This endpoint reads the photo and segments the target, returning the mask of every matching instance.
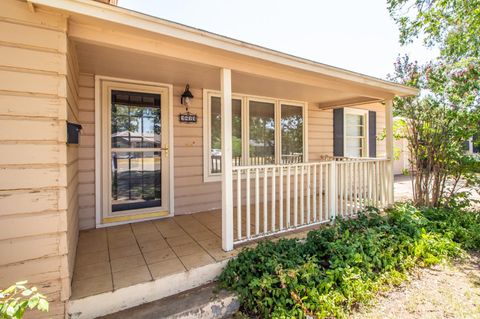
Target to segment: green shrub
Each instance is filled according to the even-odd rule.
[[[231,260],[220,277],[220,286],[236,291],[241,298],[243,311],[251,316],[269,318],[346,317],[353,308],[372,299],[379,290],[400,283],[405,280],[409,269],[415,266],[429,266],[460,255],[463,249],[478,249],[480,245],[480,218],[478,212],[469,212],[463,209],[430,209],[420,210],[408,204],[401,204],[381,215],[374,208],[359,214],[358,218],[349,220],[337,220],[336,225],[309,232],[306,240],[285,239],[277,242],[266,241],[259,243],[255,249],[248,248],[241,252],[236,259]]]
[[[48,312],[49,306],[48,302],[44,296],[38,292],[36,287],[27,288],[25,285],[28,281],[18,282],[4,290],[0,290],[0,318],[11,319],[21,319],[27,309],[36,309],[40,311]]]

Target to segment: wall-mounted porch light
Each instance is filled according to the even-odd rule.
[[[188,109],[194,97],[190,91],[189,88],[189,84],[187,84],[185,90],[181,96],[181,104],[185,106],[186,108],[187,113],[188,111]]]
[[[181,104],[185,106],[187,112],[179,114],[179,119],[181,123],[196,123],[197,121],[197,115],[193,113],[189,112],[189,107],[194,97],[190,91],[189,88],[189,84],[187,84],[184,92],[181,96]]]

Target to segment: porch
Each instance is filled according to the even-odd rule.
[[[80,231],[72,288],[72,304],[82,303],[90,297],[98,295],[113,295],[123,288],[130,288],[143,283],[168,281],[175,275],[184,276],[187,284],[195,286],[188,278],[193,270],[206,269],[202,283],[213,280],[227,261],[236,255],[247,244],[255,244],[256,240],[266,237],[304,237],[309,230],[332,221],[336,218],[353,216],[367,206],[383,207],[389,203],[390,192],[388,186],[389,161],[384,159],[361,159],[334,158],[318,162],[278,165],[240,166],[233,169],[235,197],[231,232],[235,246],[230,252],[222,249],[222,210],[214,210],[156,220]]]

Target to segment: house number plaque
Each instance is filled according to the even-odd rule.
[[[181,123],[196,123],[197,121],[197,115],[193,113],[187,112],[186,113],[182,113],[179,115],[179,119]]]

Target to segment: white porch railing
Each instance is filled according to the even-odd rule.
[[[233,167],[233,198],[234,202],[233,217],[233,240],[235,244],[296,229],[333,221],[337,215],[344,217],[352,216],[367,206],[374,206],[378,207],[386,205],[388,201],[388,180],[387,176],[388,160],[384,159],[336,159],[328,161],[277,165],[242,166]]]

